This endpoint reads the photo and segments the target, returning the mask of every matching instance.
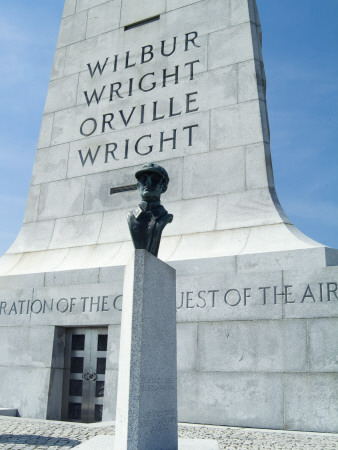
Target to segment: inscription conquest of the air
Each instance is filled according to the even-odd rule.
[[[297,304],[301,305],[331,303],[338,301],[338,282],[326,282],[324,283],[310,283],[299,289],[298,287],[296,296],[293,291],[293,285],[277,286],[271,286],[224,288],[213,288],[209,286],[196,290],[182,290],[177,292],[176,306],[177,310],[204,310],[222,308],[227,308],[254,307],[258,306],[269,307],[284,304]],[[50,298],[39,298],[10,300],[0,297],[0,317],[11,316],[43,315],[52,313],[69,314],[76,314],[122,312],[122,294],[108,295],[91,295],[67,295]],[[95,287],[95,290],[103,291],[104,287]]]

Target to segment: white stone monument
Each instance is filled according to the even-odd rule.
[[[176,221],[164,231],[159,257],[177,270],[178,394],[178,419],[184,422],[316,431],[337,431],[337,373],[338,253],[306,237],[292,225],[278,202],[273,180],[259,17],[255,0],[161,0],[141,2],[137,0],[66,0],[42,124],[24,222],[17,239],[0,261],[0,367],[2,407],[19,409],[20,416],[80,420],[84,404],[79,393],[94,395],[98,418],[113,419],[118,369],[119,324],[121,319],[123,271],[133,251],[124,215],[136,201],[134,172],[145,163],[155,162],[165,166],[172,178],[165,200]],[[81,348],[82,337],[71,338],[80,325],[84,335],[109,336],[106,348],[106,365],[103,371],[103,350],[97,350],[97,367],[86,360],[86,347]],[[83,357],[83,393],[80,386]],[[68,373],[78,369],[73,380]]]

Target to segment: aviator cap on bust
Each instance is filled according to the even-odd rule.
[[[140,176],[145,173],[154,173],[160,175],[165,181],[167,185],[169,182],[169,177],[167,172],[162,166],[152,163],[148,163],[143,165],[143,168],[136,172],[135,176],[138,180]]]

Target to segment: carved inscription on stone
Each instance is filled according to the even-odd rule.
[[[174,36],[164,41],[151,43],[133,51],[129,50],[121,54],[115,54],[93,63],[89,62],[85,68],[92,82],[95,81],[95,87],[84,89],[82,98],[92,114],[79,122],[79,139],[87,138],[126,129],[138,127],[144,124],[153,124],[166,119],[188,115],[199,111],[198,94],[195,77],[200,70],[201,61],[195,51],[204,50],[197,31],[190,31],[181,36]],[[82,167],[93,166],[98,163],[111,164],[117,161],[130,159],[131,154],[143,157],[154,151],[163,152],[177,149],[178,141],[190,149],[198,139],[197,131],[199,127],[198,117],[194,116],[189,123],[169,129],[167,125],[160,129],[144,132],[139,131],[139,135],[132,134],[132,138],[127,137],[104,142],[86,147],[85,141],[77,151]],[[182,79],[189,81],[186,92],[173,94],[172,86],[180,87]],[[185,61],[178,65],[173,61],[179,55]],[[149,100],[149,93],[158,94],[157,98]],[[170,91],[168,98],[164,96],[164,89]]]
[[[177,309],[210,308],[218,307],[222,305],[233,307],[252,305],[259,305],[266,306],[283,304],[291,304],[318,303],[334,301],[338,301],[338,286],[337,282],[327,282],[325,283],[319,283],[307,284],[304,288],[300,296],[295,297],[292,291],[293,285],[287,285],[283,287],[275,286],[261,286],[255,289],[250,287],[224,289],[207,289],[196,291],[190,291],[180,292],[177,297]]]
[[[269,307],[284,304],[293,305],[300,305],[332,303],[338,302],[338,283],[337,281],[304,284],[301,288],[290,284],[283,287],[279,286],[239,287],[227,287],[201,286],[200,289],[177,291],[176,306],[177,310],[205,310],[217,308],[234,308],[262,306]],[[10,316],[45,315],[57,313],[62,315],[87,313],[96,314],[106,314],[110,312],[120,313],[122,309],[122,294],[109,295],[105,293],[97,296],[90,295],[66,296],[55,298],[41,298],[25,299],[21,298],[13,300],[7,299],[0,294],[0,314],[2,318]],[[297,296],[293,293],[297,287]]]
[[[121,312],[122,299],[122,295],[111,296],[107,295],[101,295],[97,296],[84,296],[72,297],[50,298],[44,299],[34,298],[33,300],[25,299],[20,299],[12,301],[0,298],[0,316],[31,315],[43,315],[51,313],[69,314],[74,313],[105,313],[114,310]]]

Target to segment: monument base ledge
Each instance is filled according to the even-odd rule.
[[[338,249],[322,246],[317,247],[294,249],[252,253],[213,255],[206,257],[196,254],[189,255],[185,258],[166,258],[160,254],[158,258],[177,269],[180,276],[179,267],[202,266],[212,264],[216,271],[220,269],[220,262],[228,267],[231,262],[242,271],[258,272],[268,270],[292,270],[302,268],[314,269],[330,266],[338,266]],[[16,276],[20,286],[36,285],[37,278],[46,274],[83,273],[97,271],[120,271],[120,277],[122,281],[124,267],[128,263],[133,250],[131,247],[125,257],[120,261],[97,261],[91,257],[93,249],[87,248],[86,250],[82,248],[83,252],[81,262],[69,264],[41,264],[40,258],[44,259],[45,255],[39,253],[26,255],[19,254],[15,255],[7,254],[0,258],[0,284],[5,288],[11,287],[12,282]],[[37,258],[36,264],[31,263],[32,256]],[[53,257],[53,251],[49,251],[49,257]]]
[[[163,236],[158,258],[169,263],[176,261],[186,261],[198,259],[205,260],[212,258],[235,257],[251,257],[262,254],[271,259],[271,255],[278,254],[289,255],[294,254],[315,253],[323,254],[330,253],[327,257],[336,259],[334,264],[338,264],[338,256],[333,255],[337,250],[328,248],[306,237],[293,226],[282,223],[273,225],[222,230],[178,235]],[[64,246],[49,248],[35,247],[36,237],[32,235],[28,238],[29,246],[26,242],[26,237],[22,244],[14,244],[0,259],[0,275],[10,275],[84,269],[99,267],[125,266],[128,262],[133,249],[132,241],[124,241],[101,244],[93,243],[88,245]]]
[[[115,437],[106,435],[99,435],[75,447],[80,450],[117,450],[114,445],[115,441]],[[220,450],[217,440],[191,439],[178,439],[178,450]]]

